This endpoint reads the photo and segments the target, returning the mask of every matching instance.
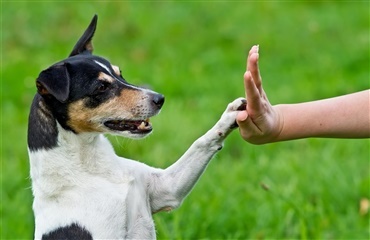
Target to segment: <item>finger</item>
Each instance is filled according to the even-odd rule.
[[[252,78],[256,85],[259,90],[261,90],[262,86],[262,79],[260,73],[258,64],[259,54],[257,53],[253,53],[248,59],[248,70],[251,72]]]
[[[246,71],[250,71],[250,67],[251,63],[250,64],[250,59],[253,54],[258,52],[258,50],[256,49],[258,49],[257,45],[256,45],[252,46],[252,47],[249,52],[248,55],[246,63]]]
[[[247,112],[253,116],[261,111],[261,94],[252,78],[251,72],[247,71],[244,75],[244,82],[246,95],[247,103]]]
[[[259,45],[253,45],[248,54],[248,58],[254,53],[258,53]],[[245,67],[248,68],[248,66]]]

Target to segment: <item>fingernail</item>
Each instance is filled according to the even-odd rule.
[[[258,54],[259,50],[259,45],[260,44],[256,45],[256,51]]]

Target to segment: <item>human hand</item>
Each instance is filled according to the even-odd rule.
[[[252,47],[249,53],[247,61],[247,70],[244,75],[244,81],[247,103],[246,110],[239,112],[236,118],[236,121],[239,126],[241,136],[246,141],[253,144],[262,144],[272,142],[277,138],[282,129],[283,123],[282,117],[278,110],[270,104],[262,86],[262,79],[258,68],[259,50],[259,45]]]

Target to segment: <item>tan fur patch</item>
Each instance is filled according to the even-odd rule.
[[[85,46],[88,51],[93,52],[93,46],[92,41],[90,41],[85,45],[87,46]]]
[[[74,131],[78,133],[87,132],[104,132],[103,122],[109,119],[129,119],[136,118],[140,117],[140,109],[144,103],[140,103],[144,98],[140,92],[140,91],[129,89],[122,90],[122,91],[120,96],[115,97],[108,101],[103,103],[95,108],[89,108],[85,106],[85,101],[88,99],[83,99],[70,104],[68,111],[69,119],[67,123]]]
[[[98,76],[98,79],[104,81],[111,83],[113,83],[115,81],[114,78],[109,75],[102,72],[100,72]]]
[[[114,72],[117,76],[121,76],[121,73],[119,67],[115,65],[111,65],[114,71]]]
[[[45,104],[44,100],[40,100],[38,103],[39,107],[37,110],[38,114],[43,121],[47,122],[51,125],[54,120],[53,119],[51,111],[48,108]]]

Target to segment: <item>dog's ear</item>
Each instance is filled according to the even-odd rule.
[[[73,49],[69,56],[69,57],[74,56],[80,54],[91,54],[93,50],[92,39],[96,29],[97,21],[97,15],[94,15],[93,19],[92,19],[90,24],[76,44]]]
[[[69,96],[70,78],[67,66],[67,63],[55,65],[41,72],[38,77],[36,81],[36,85],[39,93],[43,96],[47,95],[51,95],[55,97],[58,101],[62,102],[66,102]]]

